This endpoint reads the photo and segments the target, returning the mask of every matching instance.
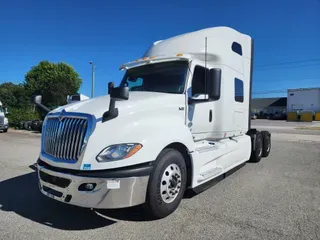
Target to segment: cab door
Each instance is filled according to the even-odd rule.
[[[204,67],[198,62],[194,61],[191,66],[191,71],[192,73],[189,80],[187,92],[188,103],[187,124],[190,130],[193,135],[195,141],[208,138],[211,134],[213,123],[212,124],[213,102],[211,101],[207,101],[208,97],[206,94],[206,80],[209,76],[209,69]]]

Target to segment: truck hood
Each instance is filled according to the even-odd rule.
[[[119,116],[130,114],[141,111],[144,111],[149,109],[164,108],[176,106],[180,106],[183,102],[184,96],[183,94],[174,94],[151,92],[130,92],[129,99],[125,100],[116,101],[115,107],[119,109]],[[110,95],[105,95],[107,96],[102,96],[62,106],[51,111],[51,113],[61,112],[63,109],[67,112],[74,112],[85,113],[93,115],[97,118],[102,117],[103,113],[109,109]]]

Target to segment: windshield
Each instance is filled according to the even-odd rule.
[[[143,91],[154,92],[173,93],[180,94],[184,92],[184,87],[187,74],[188,65],[188,61],[177,61],[173,62],[168,62],[151,64],[130,69],[126,73],[120,85],[123,87],[128,86],[130,91]]]

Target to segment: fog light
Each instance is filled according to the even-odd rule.
[[[93,190],[94,189],[94,185],[92,183],[89,183],[85,184],[85,189],[89,190]]]
[[[80,191],[90,191],[94,190],[95,186],[96,188],[96,183],[84,183],[80,185],[78,189]]]

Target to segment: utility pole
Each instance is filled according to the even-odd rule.
[[[94,78],[95,66],[93,62],[92,61],[88,62],[91,64],[92,68],[92,85],[91,94],[91,98],[95,97],[94,96]]]

